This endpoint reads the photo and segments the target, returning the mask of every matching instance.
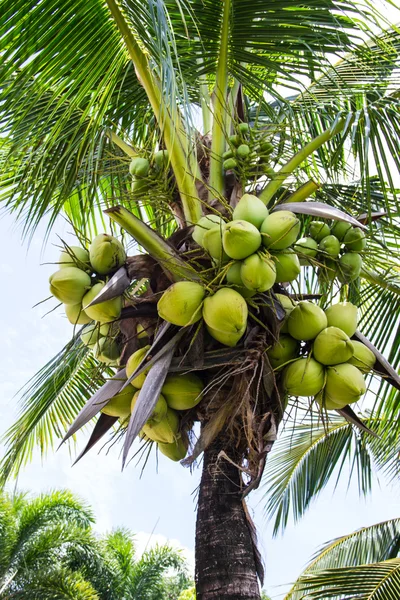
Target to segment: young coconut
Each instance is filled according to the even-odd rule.
[[[89,347],[93,347],[97,343],[101,337],[104,337],[101,332],[100,323],[94,323],[84,327],[80,336],[81,340],[83,344]]]
[[[328,326],[332,326],[340,328],[343,331],[350,337],[354,335],[357,329],[358,319],[358,310],[356,306],[350,302],[340,302],[330,306],[324,311],[327,318]]]
[[[280,329],[280,333],[288,333],[288,317],[291,312],[297,304],[296,302],[287,296],[282,294],[276,293],[276,297],[282,306],[283,309],[285,310],[286,316]]]
[[[105,275],[122,266],[126,260],[126,254],[123,246],[116,238],[110,235],[103,233],[94,238],[89,248],[90,262],[93,268],[97,273]]]
[[[133,353],[129,358],[126,365],[126,372],[127,378],[130,378],[131,376],[137,369],[147,353],[151,346],[147,345]],[[149,367],[142,373],[136,377],[130,382],[133,387],[140,389],[143,385],[146,377],[151,367]]]
[[[338,257],[340,250],[340,243],[338,239],[333,235],[328,235],[321,240],[318,247],[319,251],[323,256],[327,257],[334,258]]]
[[[101,409],[101,412],[107,415],[120,418],[124,421],[131,413],[131,405],[133,394],[133,389],[129,386],[111,398],[107,404]]]
[[[340,221],[336,220],[331,230],[331,233],[338,238],[339,241],[343,241],[344,238],[347,232],[352,228],[351,224],[345,221]]]
[[[179,429],[179,417],[177,412],[168,407],[166,415],[164,418],[157,422],[151,419],[149,419],[143,427],[142,430],[148,438],[154,441],[164,443],[173,443],[177,437]]]
[[[299,355],[299,343],[290,336],[286,335],[280,335],[279,339],[273,347],[267,351],[267,355],[271,366],[275,369],[279,367],[289,361],[295,358]]]
[[[225,252],[223,246],[223,242],[222,231],[218,226],[209,230],[204,234],[203,239],[203,247],[217,263],[218,266],[225,262],[229,262],[230,258]]]
[[[220,230],[222,237],[222,231],[225,224],[224,220],[219,216],[214,214],[210,214],[200,218],[196,225],[195,225],[192,237],[195,242],[201,246],[203,246],[203,238],[206,232],[212,229],[216,228]]]
[[[338,268],[336,261],[328,258],[323,258],[320,262],[320,267],[318,270],[318,277],[326,283],[328,283],[334,280],[336,276]]]
[[[203,317],[207,325],[213,330],[219,331],[225,334],[238,334],[246,328],[248,311],[246,302],[240,294],[234,290],[229,288],[224,287],[217,290],[215,294],[206,298],[203,307]]]
[[[150,163],[146,158],[142,157],[134,157],[131,161],[129,167],[129,171],[132,176],[143,177],[147,177],[150,167]]]
[[[148,420],[154,423],[158,423],[167,417],[168,407],[166,400],[162,394],[160,394],[156,404],[151,415]],[[133,412],[136,403],[141,390],[136,391],[131,399],[130,411]]]
[[[324,365],[334,365],[346,362],[354,355],[354,346],[347,334],[342,329],[333,326],[329,326],[318,334],[313,343],[313,357],[319,362]]]
[[[103,282],[99,282],[92,287],[85,295],[82,301],[82,304],[87,315],[94,320],[104,323],[118,319],[121,313],[122,307],[122,296],[111,299],[92,306],[88,306],[96,297],[101,291],[106,284]]]
[[[330,399],[333,403],[339,404],[343,403],[344,406],[358,401],[365,392],[366,388],[365,382],[362,374],[359,369],[353,365],[347,363],[344,363],[333,366],[326,367],[326,382],[325,391],[326,397]]]
[[[300,230],[300,222],[294,213],[285,210],[281,211],[279,210],[267,216],[261,226],[262,241],[263,245],[272,250],[277,250],[286,249],[294,243]]]
[[[261,253],[257,253],[248,257],[242,261],[240,272],[241,279],[247,289],[262,292],[266,291],[272,287],[276,280],[276,267],[272,259],[269,258]]]
[[[366,373],[373,369],[376,361],[376,358],[373,352],[361,342],[352,339],[354,350],[353,356],[349,359],[348,363],[353,365],[357,367],[361,372]]]
[[[49,279],[51,294],[63,303],[75,305],[80,303],[89,288],[90,290],[91,282],[90,276],[81,269],[74,267],[65,267],[52,274]]]
[[[353,252],[360,252],[365,249],[366,243],[366,238],[364,233],[359,227],[355,227],[348,230],[343,239],[343,241],[348,251]]]
[[[318,362],[311,358],[299,358],[287,366],[283,372],[283,384],[288,393],[295,396],[315,396],[320,392],[324,385],[325,376],[324,371],[324,367]]]
[[[200,320],[202,316],[202,307],[205,294],[205,290],[203,286],[197,283],[188,281],[181,281],[171,285],[163,294],[157,304],[157,310],[160,317],[166,321],[179,326],[185,327],[194,323]]]
[[[98,341],[93,347],[93,353],[97,360],[101,362],[110,366],[118,366],[119,362],[120,354],[120,350],[117,343],[113,340],[109,338],[103,337],[98,340]]]
[[[327,396],[322,389],[321,393],[316,396],[315,399],[319,405],[322,410],[339,410],[345,407],[347,403],[345,402],[336,402]]]
[[[300,273],[301,269],[300,263],[297,254],[291,249],[289,248],[279,253],[274,254],[276,273],[276,283],[288,282],[292,281],[296,279]]]
[[[234,289],[238,292],[245,298],[249,298],[253,296],[257,293],[256,290],[252,290],[245,287],[241,278],[240,274],[242,265],[242,261],[235,261],[229,268],[226,275],[226,279],[228,283],[232,284]]]
[[[175,441],[171,443],[163,443],[159,442],[158,445],[159,451],[170,459],[176,462],[184,459],[187,453],[188,445],[188,440],[187,435],[182,435],[177,437]]]
[[[80,324],[84,325],[90,323],[92,320],[85,312],[82,308],[82,302],[77,304],[65,304],[64,307],[65,313],[70,323],[74,325]]]
[[[85,249],[81,247],[75,246],[68,246],[65,250],[61,252],[58,263],[60,269],[67,267],[76,267],[81,269],[85,271],[91,271],[91,268],[89,256],[89,252]]]
[[[294,309],[290,314],[288,318],[288,330],[290,335],[297,340],[303,340],[305,341],[314,339],[321,331],[327,327],[327,318],[323,310],[319,307],[311,302],[303,301],[298,303]]]
[[[212,337],[216,340],[225,345],[229,347],[233,347],[237,345],[237,344],[244,334],[246,330],[246,326],[245,326],[237,332],[233,333],[228,333],[217,330],[207,325],[206,326],[207,330]]]
[[[308,258],[315,258],[317,254],[318,247],[318,243],[313,238],[309,237],[304,237],[296,241],[293,246],[294,250],[299,256],[299,261],[301,265],[305,266],[311,264]]]
[[[201,400],[204,386],[202,380],[196,375],[192,373],[185,374],[168,374],[161,391],[169,407],[178,410],[189,410],[198,404]]]
[[[339,261],[338,270],[338,274],[339,280],[343,283],[348,283],[353,281],[359,277],[361,271],[362,265],[362,259],[360,255],[354,252],[348,252],[340,257]]]
[[[321,221],[311,221],[309,228],[309,233],[312,238],[318,242],[319,242],[325,237],[330,235],[330,230],[329,226],[325,223]]]
[[[229,257],[236,260],[241,260],[249,256],[257,251],[261,244],[261,236],[259,231],[255,226],[248,222],[243,220],[234,220],[226,224],[223,234],[223,246],[224,250]]]
[[[268,209],[262,201],[255,195],[246,193],[242,197],[234,210],[233,215],[233,220],[243,220],[249,222],[259,229],[265,219],[269,214]]]

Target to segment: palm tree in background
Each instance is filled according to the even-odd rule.
[[[360,218],[368,225],[369,243],[361,278],[342,288],[340,294],[360,306],[360,329],[396,366],[399,362],[398,321],[400,307],[398,265],[398,192],[392,172],[400,167],[399,33],[374,7],[348,2],[311,0],[300,3],[228,0],[177,1],[90,0],[83,5],[70,0],[4,2],[1,20],[2,58],[2,121],[1,176],[3,205],[24,223],[26,237],[31,237],[41,219],[47,218],[49,233],[61,213],[84,246],[104,226],[102,212],[125,229],[149,255],[128,259],[127,271],[137,293],[129,301],[134,305],[144,286],[147,294],[163,291],[167,284],[157,263],[166,266],[171,280],[188,276],[187,227],[212,210],[227,217],[245,190],[256,192],[270,208],[283,200],[300,201],[314,194],[314,199]],[[226,435],[231,411],[224,408],[226,398],[245,397],[244,390],[259,362],[247,362],[252,335],[233,358],[224,352],[218,360],[203,353],[202,341],[193,354],[205,354],[212,376],[221,364],[228,365],[231,376],[210,405],[203,401],[193,418],[202,422],[202,432],[192,460],[205,451],[196,534],[196,582],[198,599],[260,598],[256,573],[262,578],[262,566],[256,546],[254,529],[241,497],[259,484],[266,458],[284,414],[271,389],[271,369],[264,374],[263,405],[270,418],[255,425],[242,419],[253,438],[256,468],[244,482],[241,470],[250,445],[246,437],[234,444]],[[281,461],[266,463],[275,472],[269,488],[269,509],[284,527],[291,507],[300,516],[346,454],[359,466],[361,489],[368,488],[372,454],[391,475],[397,475],[394,458],[398,450],[398,377],[384,365],[387,380],[372,388],[376,400],[360,420],[350,411],[321,424],[321,414],[298,400],[290,399],[284,418],[299,443],[291,453],[280,452]],[[7,449],[2,465],[4,479],[18,472],[39,440],[43,452],[65,433],[81,409],[114,372],[94,359],[77,335],[26,387],[21,417],[6,434]],[[255,149],[268,138],[274,148],[267,170],[245,168],[225,173],[221,162],[230,136],[239,130],[240,123],[248,123]],[[167,149],[170,161],[156,172],[133,185],[128,170],[132,156],[152,157],[156,149]],[[322,289],[313,269],[307,269],[294,293],[333,296],[335,292]],[[128,306],[123,319],[129,341],[139,318]],[[114,424],[99,420],[88,449]],[[370,438],[355,431],[345,418],[380,435]],[[140,317],[155,321],[154,308]],[[292,460],[292,474],[281,465]],[[81,412],[74,431],[84,424]]]
[[[31,499],[23,494],[12,496],[3,495],[0,499],[0,530],[1,534],[0,557],[0,598],[5,600],[18,599],[52,600],[68,598],[79,600],[176,600],[181,591],[189,587],[190,583],[185,571],[184,562],[179,553],[168,546],[157,546],[143,553],[141,557],[136,557],[134,538],[128,530],[117,530],[101,538],[96,538],[92,530],[94,522],[92,511],[68,491],[56,491]]]

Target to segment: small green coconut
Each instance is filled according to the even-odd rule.
[[[60,269],[67,267],[76,267],[81,269],[85,271],[91,271],[91,268],[89,256],[89,252],[85,249],[81,247],[77,246],[67,246],[64,251],[61,252],[58,263]]]
[[[357,279],[360,275],[363,262],[361,256],[354,252],[348,252],[340,257],[338,267],[338,276],[340,281],[345,284],[353,281]]]
[[[366,238],[364,232],[359,228],[355,227],[348,230],[343,239],[343,241],[348,251],[353,252],[360,252],[365,249],[366,243]]]
[[[131,175],[138,177],[147,177],[150,167],[150,163],[146,158],[142,157],[133,157],[130,163],[129,170]]]
[[[142,430],[148,438],[154,441],[164,443],[172,443],[177,439],[179,428],[179,415],[172,409],[168,408],[166,416],[158,422],[151,419],[147,421]]]
[[[184,435],[176,437],[178,438],[173,442],[168,444],[159,442],[158,445],[159,451],[170,459],[176,462],[184,459],[187,453],[188,445],[188,439],[186,435],[182,436]]]
[[[300,346],[298,341],[294,340],[291,336],[287,335],[280,335],[279,339],[273,347],[267,351],[267,355],[270,363],[273,368],[276,369],[290,360],[296,358],[299,354],[299,350]]]
[[[95,237],[92,242],[89,250],[90,262],[95,272],[103,275],[108,274],[122,266],[126,260],[126,253],[122,244],[113,236],[104,233]]]
[[[79,268],[73,267],[65,267],[52,274],[49,279],[51,294],[63,303],[75,305],[81,303],[84,296],[91,286],[91,280],[89,275]]]
[[[119,362],[120,354],[120,350],[116,342],[110,338],[102,337],[98,341],[93,347],[93,353],[97,360],[102,363],[106,364],[110,366],[118,366]]]
[[[351,224],[345,221],[340,221],[336,220],[331,230],[331,233],[337,237],[339,241],[343,241],[344,238],[347,232],[352,228]]]
[[[155,423],[158,423],[167,417],[168,407],[165,397],[161,394],[160,394],[157,400],[157,402],[147,422],[151,421]],[[132,413],[140,393],[140,390],[137,390],[131,399],[131,405],[130,409]]]
[[[215,214],[210,214],[200,218],[196,225],[195,225],[192,237],[195,242],[201,246],[203,246],[203,239],[206,232],[212,229],[216,228],[220,230],[222,238],[222,233],[225,223],[223,219],[219,216]]]
[[[328,307],[325,312],[329,326],[339,327],[343,331],[350,337],[354,335],[357,329],[358,319],[358,310],[356,306],[350,302],[339,302]]]
[[[250,223],[259,229],[269,213],[268,209],[262,201],[256,196],[252,194],[244,194],[235,208],[233,214],[233,220],[243,220]]]
[[[225,262],[229,262],[230,257],[225,253],[223,246],[223,238],[222,231],[219,227],[215,227],[206,232],[203,237],[203,248],[207,251],[217,264],[218,266]]]
[[[309,235],[319,243],[323,238],[330,235],[330,230],[329,226],[325,223],[321,221],[311,221],[309,228]]]
[[[157,304],[157,311],[161,318],[170,323],[181,326],[187,326],[196,322],[202,318],[202,306],[205,293],[204,287],[198,283],[186,281],[181,281],[170,286],[164,293]]]
[[[178,410],[189,410],[195,406],[201,401],[204,385],[201,379],[196,375],[192,373],[182,374],[176,374],[170,373],[166,378],[161,391],[169,407]]]
[[[64,307],[65,313],[70,323],[74,325],[81,324],[89,324],[92,320],[85,312],[82,308],[82,303],[71,305],[65,304]]]
[[[343,363],[333,366],[327,367],[326,372],[326,382],[325,391],[326,397],[337,404],[344,403],[343,406],[353,403],[358,401],[365,392],[366,388],[364,378],[360,370],[355,366],[348,363]]]
[[[206,325],[207,330],[210,335],[216,340],[222,344],[229,347],[235,347],[243,336],[246,330],[246,326],[234,333],[224,332],[213,328],[208,325]]]
[[[150,345],[146,345],[145,347],[141,348],[133,353],[129,358],[126,365],[126,372],[127,378],[130,378],[139,366],[150,348]],[[130,382],[132,386],[138,389],[142,388],[147,375],[151,367],[148,367],[145,371],[136,377]]]
[[[248,311],[246,302],[242,296],[237,292],[230,288],[223,287],[217,290],[215,294],[206,298],[203,305],[203,317],[207,325],[214,330],[227,334],[237,334],[243,330],[247,324]]]
[[[376,360],[375,354],[367,347],[361,342],[352,339],[354,349],[354,353],[348,362],[358,368],[362,372],[367,374],[372,368],[373,370]]]
[[[306,341],[314,339],[321,331],[327,327],[327,318],[323,310],[315,304],[307,301],[303,301],[298,303],[288,317],[288,326],[289,334],[296,339]]]
[[[131,406],[132,398],[135,391],[129,386],[111,398],[107,404],[101,409],[101,412],[109,416],[121,418],[122,420],[126,420],[130,416],[131,412]]]
[[[257,251],[261,244],[261,235],[257,228],[249,222],[242,220],[234,220],[226,224],[223,234],[223,246],[224,250],[229,257],[236,260],[241,260],[249,256]]]
[[[338,239],[333,235],[328,235],[322,239],[319,243],[318,247],[319,251],[322,255],[326,257],[335,258],[339,256],[340,250],[340,243]]]
[[[279,250],[286,249],[294,243],[300,230],[300,221],[293,212],[281,210],[269,214],[263,222],[261,226],[262,241],[263,245],[272,250]]]
[[[309,258],[315,258],[317,254],[318,247],[318,243],[313,238],[309,237],[303,237],[295,242],[293,246],[294,250],[299,256],[300,265],[309,265],[310,263]]]
[[[105,337],[101,333],[99,323],[96,322],[87,326],[83,328],[80,336],[82,343],[87,346],[92,347],[98,342],[101,337]]]
[[[276,269],[274,261],[260,253],[256,253],[246,258],[242,262],[240,273],[241,279],[246,288],[259,292],[265,292],[273,286],[276,280]]]
[[[317,395],[323,387],[325,378],[324,373],[324,367],[318,362],[311,358],[300,358],[286,366],[283,372],[283,384],[288,393],[295,396],[303,396],[305,397]]]
[[[94,320],[102,323],[106,323],[118,319],[121,313],[122,307],[122,298],[121,296],[96,304],[92,306],[88,306],[97,296],[101,291],[106,283],[103,282],[99,282],[92,287],[85,295],[82,301],[82,304],[87,315]]]
[[[348,335],[338,327],[329,326],[318,334],[313,343],[313,357],[319,362],[324,365],[334,365],[346,362],[354,355],[354,347]]]
[[[295,280],[299,276],[301,269],[299,259],[296,253],[291,249],[289,248],[281,252],[273,254],[275,262],[276,272],[276,283],[289,282]]]

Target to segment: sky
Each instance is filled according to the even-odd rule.
[[[42,460],[37,452],[32,462],[23,469],[16,483],[18,489],[39,493],[58,488],[69,488],[92,506],[96,516],[96,528],[99,533],[126,526],[136,533],[138,553],[155,543],[168,542],[182,549],[192,571],[194,564],[194,547],[196,495],[201,473],[201,466],[192,472],[160,455],[158,465],[152,456],[143,474],[134,461],[121,473],[120,448],[115,447],[108,453],[94,449],[75,466],[71,466],[77,451],[81,450],[89,433],[78,434],[76,449],[64,446],[58,451],[51,451]],[[0,219],[0,256],[1,296],[0,329],[3,338],[0,347],[0,436],[18,418],[18,389],[64,346],[72,334],[72,327],[59,309],[44,316],[56,303],[50,302],[31,308],[48,296],[48,277],[56,269],[54,265],[59,253],[55,233],[43,249],[44,225],[40,227],[29,246],[21,241],[21,228],[15,225],[13,218],[7,215]],[[262,489],[249,496],[249,508],[258,530],[260,546],[266,567],[266,590],[275,600],[282,598],[318,547],[329,540],[370,524],[399,516],[398,490],[387,485],[383,479],[375,483],[373,494],[365,499],[359,499],[355,480],[347,491],[348,480],[346,472],[335,492],[332,484],[321,494],[298,525],[291,522],[283,535],[273,539],[271,525],[266,520],[263,509],[265,502]],[[69,244],[74,242],[62,220],[55,229]],[[15,481],[8,488],[14,489]]]

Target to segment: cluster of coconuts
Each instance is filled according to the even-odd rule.
[[[325,279],[332,280],[337,276],[342,283],[347,283],[353,281],[359,277],[362,266],[362,258],[360,254],[366,247],[366,238],[364,233],[361,229],[343,221],[335,221],[332,227],[322,221],[312,221],[309,227],[308,236],[302,238],[297,241],[294,248],[300,257],[300,263],[304,265],[310,264],[310,259],[316,259],[323,263],[325,268],[320,273]]]
[[[115,340],[118,331],[118,327],[109,323],[119,318],[122,307],[122,296],[92,306],[88,306],[101,291],[105,284],[106,277],[125,263],[126,259],[126,253],[121,243],[113,236],[103,233],[95,237],[90,245],[89,250],[78,246],[68,246],[62,251],[58,261],[59,269],[49,277],[50,293],[64,304],[65,314],[72,325],[85,325],[81,335],[82,342],[91,348],[98,361],[117,367],[120,352]]]
[[[155,407],[150,417],[142,429],[140,434],[142,438],[156,442],[161,452],[172,460],[177,461],[181,460],[186,456],[188,445],[187,434],[181,430],[180,424],[182,412],[190,409],[197,405],[202,399],[204,386],[202,380],[196,375],[191,373],[185,374],[168,373]],[[105,414],[119,418],[122,425],[127,423],[148,373],[151,367],[133,379],[123,391],[113,397],[101,411]],[[130,357],[126,366],[126,373],[129,378],[141,363],[151,346],[147,345],[134,352]]]
[[[153,154],[150,160],[148,158],[139,156],[132,158],[129,168],[130,175],[132,176],[131,191],[138,193],[144,193],[148,190],[149,184],[149,176],[156,178],[162,173],[169,162],[169,155],[167,150],[159,150]]]
[[[258,141],[254,136],[252,131],[247,123],[239,123],[236,128],[236,133],[232,135],[228,138],[229,149],[222,155],[224,170],[237,172],[244,168],[246,172],[249,176],[258,176],[265,174],[271,177],[276,174],[270,165],[270,156],[274,149],[274,145],[264,139]]]
[[[286,315],[278,342],[266,352],[272,367],[282,371],[282,379],[285,390],[292,396],[315,396],[320,406],[326,409],[340,409],[347,405],[358,401],[365,392],[366,387],[363,375],[373,369],[376,359],[370,349],[360,342],[352,339],[356,331],[358,319],[357,307],[349,302],[341,302],[330,306],[324,310],[312,302],[302,301],[297,303],[287,296],[277,294],[279,300],[285,309]]]

